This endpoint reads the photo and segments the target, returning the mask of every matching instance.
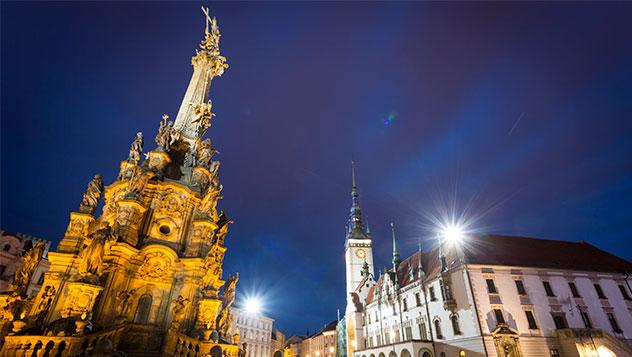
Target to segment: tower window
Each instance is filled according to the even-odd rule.
[[[419,293],[415,293],[416,306],[420,306],[421,304],[420,295]]]
[[[403,311],[407,311],[408,309],[407,303],[407,299],[405,298],[404,297],[402,301],[403,303]]]
[[[581,297],[574,282],[569,282],[568,284],[571,291],[573,297],[575,298],[579,298]]]
[[[437,300],[436,295],[434,289],[434,287],[429,287],[429,291],[430,299],[431,301],[435,301]]]
[[[536,323],[535,318],[532,311],[528,310],[526,310],[525,313],[528,323],[529,329],[538,329],[538,327]]]
[[[493,279],[486,279],[486,281],[488,293],[493,294],[494,294],[498,293]]]
[[[521,295],[526,295],[526,291],[522,280],[515,280],[515,282],[518,294]]]
[[[629,294],[625,286],[623,285],[618,285],[620,291],[624,300],[632,300],[632,299]]]
[[[440,321],[439,320],[435,320],[434,323],[435,327],[435,331],[437,338],[438,339],[442,339],[444,338],[441,331]]]
[[[549,282],[547,281],[543,281],[543,286],[545,290],[547,296],[550,297],[555,297],[555,295]]]
[[[607,298],[604,293],[600,285],[598,284],[594,284],[595,289],[597,294],[600,299],[607,299]]]
[[[613,313],[607,313],[607,317],[609,321],[611,326],[614,333],[622,333],[622,331],[619,326],[617,321]]]
[[[463,332],[461,332],[457,315],[453,315],[451,318],[451,321],[454,335],[459,335]]]

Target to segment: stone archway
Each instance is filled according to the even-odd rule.
[[[410,352],[406,349],[404,347],[400,353],[400,357],[411,357],[411,356]]]
[[[432,352],[426,349],[421,349],[418,354],[418,357],[433,357]]]
[[[390,351],[389,356],[390,357],[398,357],[395,351]]]

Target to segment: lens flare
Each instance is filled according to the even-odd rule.
[[[261,311],[262,307],[262,303],[260,299],[261,298],[255,297],[254,296],[246,299],[244,303],[244,307],[247,313],[250,314],[259,314]]]

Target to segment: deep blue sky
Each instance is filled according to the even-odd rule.
[[[220,152],[225,197],[221,205],[236,221],[229,237],[225,273],[240,271],[239,293],[265,292],[267,312],[289,333],[313,331],[336,317],[336,308],[344,309],[344,228],[350,203],[350,159],[356,159],[364,211],[370,218],[378,267],[388,264],[390,251],[389,219],[395,219],[403,256],[411,254],[420,238],[431,245],[427,214],[435,214],[444,205],[455,201],[458,211],[468,206],[472,215],[481,216],[473,228],[480,231],[569,240],[585,240],[631,260],[632,174],[632,3],[488,3],[216,3],[210,4],[222,30],[221,48],[231,68],[213,83],[211,94],[218,119],[209,132]],[[2,3],[2,156],[1,227],[58,241],[67,226],[70,210],[76,210],[88,180],[98,171],[111,184],[137,130],[144,131],[149,150],[162,112],[175,116],[191,74],[190,58],[201,39],[204,25],[199,3]],[[395,117],[389,125],[384,124],[390,113]]]

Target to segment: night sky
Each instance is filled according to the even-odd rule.
[[[218,148],[225,199],[219,204],[236,221],[228,238],[224,274],[240,271],[238,294],[262,294],[267,313],[277,320],[276,326],[292,334],[316,330],[344,310],[344,230],[350,204],[350,160],[356,160],[362,205],[373,232],[376,268],[389,264],[391,247],[388,221],[394,219],[403,257],[411,254],[421,239],[427,249],[434,241],[429,217],[449,208],[474,220],[471,230],[566,240],[583,240],[632,260],[632,32],[630,3],[211,3],[222,33],[221,49],[231,67],[212,83],[211,94],[217,119],[208,134]],[[106,185],[114,181],[136,131],[145,132],[145,151],[155,148],[153,139],[163,112],[175,117],[192,71],[190,59],[203,34],[204,22],[199,3],[2,3],[1,228],[57,241],[63,236],[71,210],[77,210],[85,186],[95,173],[102,173]]]

